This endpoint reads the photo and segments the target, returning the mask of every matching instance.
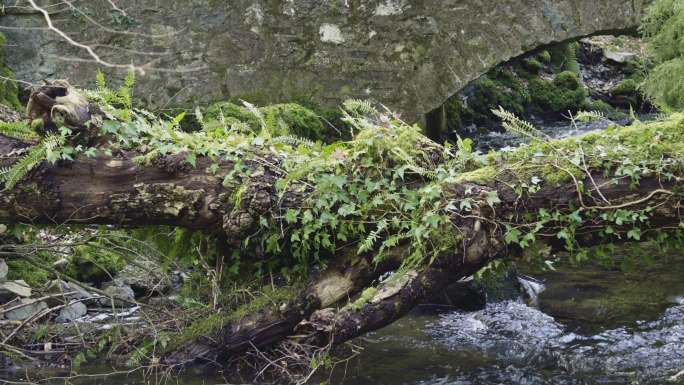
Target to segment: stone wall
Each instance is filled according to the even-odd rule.
[[[103,58],[118,63],[149,64],[145,74],[139,77],[138,94],[155,106],[184,105],[240,97],[259,103],[311,99],[325,106],[334,106],[347,97],[374,98],[412,119],[438,106],[469,82],[497,64],[540,46],[597,33],[624,32],[638,25],[644,0],[248,0],[115,0],[116,5],[127,11],[126,15],[113,11],[107,0],[72,0],[83,14],[62,5],[49,8],[57,25],[71,35],[96,47]],[[46,30],[42,16],[31,10],[26,0],[3,0],[5,13],[0,17],[0,28],[8,37],[7,60],[20,79],[36,82],[44,78],[69,78],[74,84],[87,85],[92,82],[97,68],[83,51],[69,46],[55,34]],[[93,19],[109,30],[95,25]]]

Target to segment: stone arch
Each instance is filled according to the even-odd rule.
[[[158,7],[158,0],[122,0],[121,4],[138,24],[132,28],[155,36],[115,36],[117,44],[137,51],[156,50],[166,52],[155,62],[157,67],[179,71],[149,71],[139,78],[138,95],[148,97],[152,104],[207,102],[234,97],[249,98],[260,104],[307,97],[326,106],[335,106],[348,97],[375,99],[402,113],[409,120],[415,120],[440,105],[449,97],[494,66],[538,47],[594,34],[619,33],[635,29],[639,23],[646,0],[354,0],[230,1],[196,0],[189,7],[187,0],[167,0],[164,7]],[[0,16],[0,25],[8,26],[9,64],[21,79],[36,81],[45,78],[68,77],[75,83],[84,85],[93,79],[96,65],[64,60],[59,57],[84,57],[83,53],[67,45],[52,32],[34,29],[42,24],[41,16],[9,13]],[[64,15],[57,23],[67,31],[89,30],[91,41],[111,42],[112,35]],[[104,0],[93,0],[80,4],[95,16],[106,17],[109,11]],[[121,60],[122,51],[102,52],[110,61]],[[35,27],[29,31],[15,27]]]

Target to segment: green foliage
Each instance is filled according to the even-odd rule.
[[[68,148],[63,147],[65,143],[65,136],[58,134],[53,134],[43,139],[35,146],[28,150],[28,154],[21,158],[9,168],[4,168],[0,169],[0,180],[4,185],[4,191],[10,190],[32,170],[47,159],[53,163],[60,159],[70,159],[72,151]]]
[[[274,136],[282,136],[293,135],[314,140],[319,140],[325,137],[325,131],[322,123],[319,117],[310,110],[297,104],[279,104],[265,107],[260,109],[264,115],[267,125]]]
[[[535,78],[530,81],[529,86],[529,90],[533,104],[540,113],[564,113],[568,111],[577,111],[580,107],[588,95],[586,90],[582,85],[575,73],[569,71],[565,71],[557,75],[552,82],[541,78]]]
[[[512,71],[505,69],[499,69],[490,72],[474,82],[472,86],[472,94],[468,96],[466,103],[459,95],[450,98],[445,104],[447,119],[447,124],[450,130],[457,132],[463,128],[463,122],[473,122],[477,124],[486,124],[492,120],[491,109],[500,106],[517,114],[523,114],[529,101],[529,94],[525,86]]]
[[[13,122],[9,123],[0,121],[0,134],[8,137],[23,140],[34,140],[38,139],[38,136],[31,126],[24,121],[18,122]]]
[[[618,181],[628,181],[634,186],[638,185],[642,177],[654,175],[666,181],[675,179],[677,174],[684,171],[684,160],[681,156],[684,151],[684,116],[676,114],[663,121],[645,124],[639,123],[627,128],[612,127],[605,131],[560,141],[541,138],[534,134],[533,128],[508,113],[496,111],[512,130],[532,139],[531,145],[512,152],[498,154],[495,167],[503,173],[512,173],[521,183],[509,186],[520,195],[536,193],[541,185],[574,181],[578,195],[599,199],[580,182],[587,178],[588,169],[604,170],[604,178],[610,178],[607,183],[619,183]],[[547,235],[551,230],[570,253],[573,261],[577,264],[590,258],[588,251],[580,246],[577,240],[577,231],[581,226],[599,228],[598,235],[607,243],[619,239],[637,242],[643,240],[651,222],[657,214],[654,207],[641,207],[622,202],[613,206],[590,206],[582,204],[569,210],[541,209],[536,217],[525,218],[522,224],[506,223],[505,242],[542,253],[547,249],[537,242],[538,232],[543,229]],[[584,112],[572,117],[573,121],[601,119],[603,114],[596,112]]]
[[[12,71],[9,68],[5,67],[0,62],[0,103],[11,107],[19,111],[22,107],[18,97],[18,87],[16,81],[16,77]]]
[[[30,286],[34,288],[43,286],[50,278],[50,274],[44,270],[40,269],[33,265],[21,259],[15,259],[11,260],[7,260],[7,264],[9,269],[7,278],[10,280],[23,280]]]
[[[88,244],[74,247],[69,258],[69,265],[66,274],[83,282],[98,284],[108,281],[111,281],[114,277],[128,262],[124,259],[121,252],[107,247],[107,244],[101,239]]]
[[[641,28],[643,34],[649,44],[650,51],[654,54],[655,66],[647,78],[643,86],[644,93],[659,107],[668,110],[684,110],[684,58],[684,36],[682,32],[684,28],[684,4],[678,0],[657,0],[649,6]]]
[[[529,58],[524,60],[523,61],[523,67],[528,71],[533,74],[536,74],[540,72],[544,67],[544,66],[540,61],[535,58]]]
[[[16,78],[13,72],[5,66],[5,51],[6,37],[0,32],[0,104],[4,104],[17,110],[21,110],[21,104],[18,98],[18,87],[16,83]]]
[[[543,50],[545,51],[541,51],[540,53],[536,55],[537,60],[543,63],[547,64],[551,63],[552,59],[551,53],[547,50]]]
[[[577,59],[577,51],[579,48],[579,43],[573,42],[553,47],[549,50],[551,58],[551,63],[555,66],[558,71],[569,71],[575,74],[579,74],[579,65]]]
[[[207,128],[211,130],[225,125],[244,124],[255,133],[265,129],[271,136],[292,136],[316,140],[325,139],[326,133],[322,121],[314,112],[298,104],[279,104],[256,108],[243,107],[229,102],[222,102],[211,105],[207,110],[204,119]]]
[[[267,249],[295,257],[295,266],[304,267],[327,253],[332,253],[341,245],[356,241],[358,254],[374,253],[376,263],[382,261],[388,251],[400,244],[408,244],[403,266],[409,267],[427,263],[457,241],[439,236],[450,226],[446,203],[441,200],[443,185],[453,179],[458,172],[480,161],[471,151],[470,142],[461,141],[457,151],[437,155],[446,157],[449,161],[442,164],[435,163],[434,155],[430,155],[430,143],[422,136],[418,127],[405,124],[389,113],[381,113],[368,103],[360,101],[348,101],[343,105],[347,123],[354,128],[355,136],[351,141],[291,155],[284,166],[288,171],[288,176],[277,184],[281,192],[290,184],[303,181],[314,188],[302,210],[288,210],[284,218],[288,225],[285,237],[278,228],[267,238]],[[409,189],[410,181],[416,185]]]
[[[636,94],[637,90],[638,90],[639,84],[635,79],[629,78],[622,81],[615,86],[611,91],[612,94],[617,95],[631,95]]]

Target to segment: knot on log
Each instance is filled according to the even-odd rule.
[[[256,215],[260,215],[266,213],[272,207],[271,194],[264,189],[257,189],[253,194],[251,199],[249,203],[249,208],[252,213]]]
[[[244,211],[237,211],[224,215],[222,228],[227,236],[227,240],[231,243],[240,242],[242,237],[253,227],[256,221],[253,216],[248,212]]]
[[[160,154],[151,161],[155,166],[171,175],[175,175],[178,173],[188,172],[192,170],[193,166],[186,161],[187,153],[183,152],[178,154]]]

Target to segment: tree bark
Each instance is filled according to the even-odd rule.
[[[313,277],[295,300],[278,308],[263,309],[228,325],[212,338],[198,338],[167,358],[169,363],[184,363],[197,357],[210,359],[238,354],[252,346],[268,346],[293,333],[305,333],[319,343],[340,343],[388,324],[405,314],[418,303],[459,279],[473,273],[493,259],[511,250],[506,244],[501,223],[522,224],[527,216],[536,214],[541,208],[567,213],[580,208],[588,212],[610,210],[592,192],[593,187],[607,181],[598,170],[579,182],[589,191],[581,202],[574,181],[555,186],[546,186],[536,193],[519,195],[511,188],[506,175],[488,184],[455,183],[444,190],[444,200],[458,202],[473,196],[481,197],[480,203],[495,190],[502,202],[493,206],[485,204],[476,205],[468,215],[452,213],[453,234],[445,234],[460,240],[455,248],[441,254],[430,265],[381,283],[376,294],[360,307],[343,306],[346,301],[359,293],[379,276],[400,266],[404,245],[392,250],[393,257],[381,266],[373,266],[371,254],[354,261],[355,249],[341,249],[327,271]],[[165,225],[180,226],[226,236],[229,243],[235,244],[255,230],[261,216],[273,216],[276,223],[287,209],[299,207],[305,198],[307,189],[295,183],[278,199],[275,183],[283,174],[278,166],[281,160],[272,156],[264,161],[245,160],[249,167],[259,167],[261,172],[234,184],[225,184],[222,179],[207,171],[210,161],[199,158],[195,168],[183,166],[175,156],[159,157],[152,166],[136,166],[133,153],[121,153],[114,157],[100,155],[93,158],[79,157],[74,161],[51,166],[43,163],[12,190],[0,193],[0,223],[61,224],[65,223],[106,224],[126,226]],[[636,187],[625,180],[603,186],[601,192],[614,209],[623,206],[632,209],[654,208],[656,215],[643,229],[676,228],[681,221],[682,173],[680,169],[674,178],[664,182],[655,176],[644,177]],[[591,245],[600,241],[591,229],[608,224],[597,215],[577,229],[578,242]],[[12,163],[12,151],[26,147],[26,143],[0,136],[0,154],[5,154],[4,165]],[[555,236],[554,223],[549,223],[539,234],[557,250],[565,245]],[[236,186],[246,186],[247,191],[238,208],[232,199]],[[229,161],[221,161],[220,169],[226,173],[235,166]],[[618,226],[615,231],[624,234],[629,230]]]

